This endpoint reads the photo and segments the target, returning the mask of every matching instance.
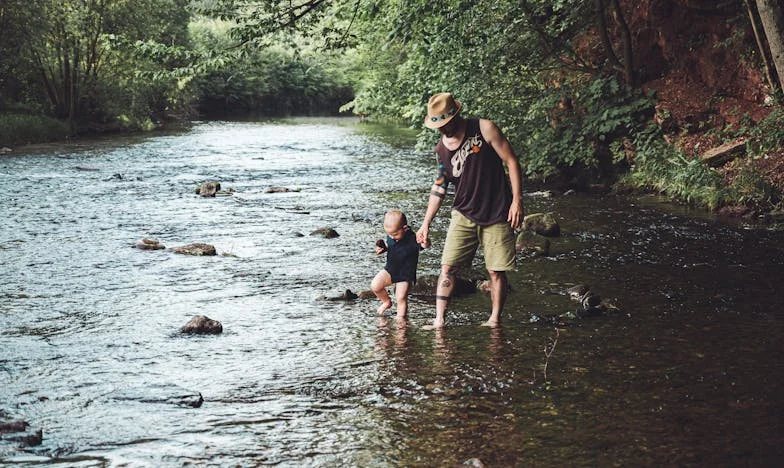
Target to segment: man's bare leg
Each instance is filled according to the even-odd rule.
[[[483,326],[494,327],[500,326],[500,315],[502,311],[508,295],[508,281],[506,273],[503,271],[494,271],[488,270],[490,278],[490,293],[492,309],[491,314],[487,322],[484,323]]]
[[[441,273],[439,277],[436,292],[436,315],[432,327],[436,329],[445,327],[445,315],[449,300],[453,291],[455,283],[457,271],[456,267],[449,265],[442,265]]]

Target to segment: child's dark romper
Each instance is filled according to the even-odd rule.
[[[416,283],[416,272],[419,253],[421,247],[416,241],[416,237],[413,231],[409,229],[404,234],[400,241],[396,241],[387,235],[387,244],[388,248],[385,269],[391,276],[392,283],[405,282]]]

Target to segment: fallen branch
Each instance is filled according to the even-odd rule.
[[[544,381],[547,382],[547,370],[550,358],[556,347],[561,329],[555,328],[556,332],[555,338],[551,338],[549,346],[545,345],[544,349],[544,353],[546,358],[543,370]]]

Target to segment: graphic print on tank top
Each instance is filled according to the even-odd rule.
[[[458,178],[462,175],[465,162],[469,155],[478,153],[483,143],[482,138],[478,135],[474,135],[474,136],[466,138],[461,147],[456,150],[451,159],[453,177]]]

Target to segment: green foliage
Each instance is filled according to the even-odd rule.
[[[763,155],[767,152],[784,148],[784,107],[779,106],[766,118],[759,122],[749,133],[749,148],[754,154]]]
[[[199,96],[200,110],[208,115],[218,116],[254,114],[267,115],[313,115],[336,114],[341,106],[353,98],[351,79],[343,70],[350,54],[334,55],[304,50],[304,44],[302,48],[287,50],[281,47],[270,47],[258,50],[246,48],[223,54],[204,74],[195,80],[195,86]],[[192,38],[196,50],[206,54],[216,44],[222,44],[223,50],[231,50],[232,39],[226,22],[203,20],[191,26]]]
[[[635,154],[630,173],[622,180],[622,184],[628,184],[634,187],[653,190],[692,204],[703,206],[713,210],[722,205],[727,195],[722,185],[721,176],[713,169],[708,167],[697,158],[689,159],[664,141],[659,126],[651,125],[646,130],[639,132],[633,142]]]
[[[769,182],[765,179],[755,167],[753,158],[746,158],[748,159],[738,160],[733,163],[736,167],[737,173],[726,191],[725,204],[745,205],[757,208],[770,210],[781,201],[781,190],[776,188]]]
[[[556,2],[534,1],[474,1],[449,0],[436,4],[422,0],[399,0],[386,3],[378,10],[365,9],[358,36],[366,38],[359,46],[360,68],[365,71],[355,100],[347,107],[358,113],[378,119],[396,119],[421,130],[427,98],[436,92],[451,91],[465,103],[465,114],[484,117],[496,122],[516,149],[529,175],[546,177],[576,166],[612,170],[597,157],[597,147],[609,145],[613,139],[633,133],[652,112],[652,102],[632,93],[612,78],[591,79],[589,75],[561,72],[566,62],[577,68],[590,69],[572,47],[574,37],[591,27],[591,3],[566,0]],[[420,141],[424,146],[432,142],[434,132],[423,129]],[[569,99],[574,108],[558,113],[558,104]]]
[[[9,95],[14,102],[69,121],[73,129],[89,125],[109,126],[121,124],[137,127],[136,122],[149,122],[151,112],[161,112],[171,109],[181,95],[173,102],[171,98],[182,90],[180,79],[170,79],[165,86],[159,81],[128,78],[143,70],[185,67],[193,59],[186,57],[177,63],[170,57],[178,57],[171,51],[165,59],[141,52],[145,44],[155,43],[162,49],[180,50],[186,44],[189,13],[186,9],[189,0],[143,0],[112,2],[101,0],[87,2],[55,0],[34,0],[29,2],[4,2],[0,21],[22,39],[8,45],[14,49],[16,59],[13,64],[0,68],[0,87],[12,91]],[[23,86],[25,93],[13,92]]]
[[[65,122],[54,118],[36,115],[20,114],[0,114],[0,146],[11,146],[24,145],[30,143],[52,141],[62,139],[71,134],[69,127]]]
[[[614,146],[620,139],[633,135],[645,125],[652,113],[653,104],[648,98],[637,95],[618,83],[614,78],[599,78],[567,87],[545,90],[541,98],[532,104],[526,116],[528,136],[524,139],[528,175],[541,174],[545,176],[577,165],[587,168],[598,168],[604,164],[603,172],[607,172],[612,163],[623,159],[603,160],[599,149]]]

